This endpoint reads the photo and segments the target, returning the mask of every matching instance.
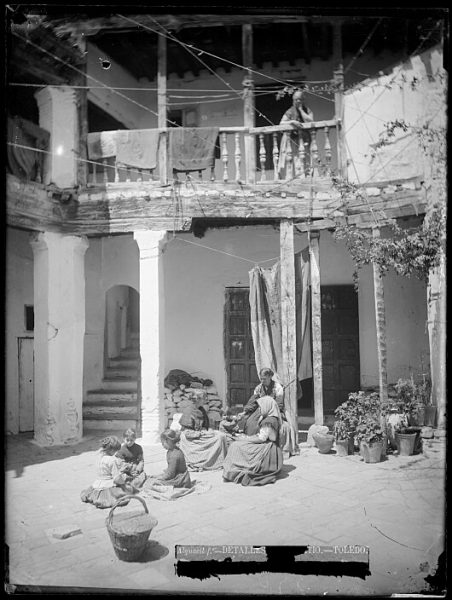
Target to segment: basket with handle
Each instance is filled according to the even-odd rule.
[[[106,520],[106,525],[115,553],[119,559],[128,562],[136,560],[140,557],[144,550],[151,531],[157,525],[158,521],[150,515],[148,509],[144,500],[140,496],[129,495],[119,499],[111,509]],[[141,512],[125,513],[120,516],[116,516],[116,522],[113,521],[113,516],[114,510],[126,500],[134,499],[141,502],[146,512]]]

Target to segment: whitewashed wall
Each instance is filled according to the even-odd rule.
[[[377,77],[365,80],[357,88],[346,92],[344,100],[344,128],[347,144],[348,157],[351,162],[349,168],[349,178],[353,181],[361,183],[408,178],[418,176],[428,176],[429,170],[428,158],[423,150],[417,137],[412,133],[398,130],[388,146],[378,149],[375,159],[371,160],[373,145],[378,142],[381,133],[385,131],[385,123],[403,120],[410,125],[421,127],[428,122],[432,128],[444,126],[446,115],[446,73],[443,68],[443,55],[440,48],[436,47],[392,68],[387,70]]]

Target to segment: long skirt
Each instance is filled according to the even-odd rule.
[[[283,464],[283,456],[280,447],[275,443],[269,441],[265,442],[259,442],[244,440],[240,440],[231,444],[223,466],[223,476],[224,480],[239,483],[244,486],[258,486],[276,482],[277,474],[281,471]]]
[[[90,486],[81,492],[81,500],[87,503],[91,503],[98,508],[110,508],[121,498],[131,493],[118,486],[102,489],[95,489],[91,486]]]
[[[186,463],[189,469],[194,470],[215,470],[221,468],[228,449],[227,437],[225,433],[215,430],[201,431],[201,437],[194,439],[187,439],[183,430],[181,434],[179,446],[185,457]]]

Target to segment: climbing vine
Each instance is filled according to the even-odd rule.
[[[419,226],[402,229],[395,219],[387,219],[383,216],[383,222],[374,214],[376,227],[383,223],[386,227],[384,236],[374,237],[373,233],[348,222],[347,207],[350,197],[362,196],[363,192],[358,185],[334,178],[332,182],[342,198],[345,218],[338,220],[333,235],[336,240],[343,240],[355,264],[354,281],[357,288],[359,281],[359,270],[365,265],[376,264],[383,276],[391,269],[401,276],[414,277],[427,281],[430,270],[438,266],[440,262],[441,253],[445,251],[446,213],[444,198],[439,197]],[[377,149],[390,143],[397,130],[414,132],[418,137],[422,150],[433,159],[435,170],[433,177],[444,177],[445,135],[444,130],[432,128],[427,124],[422,127],[413,127],[401,120],[389,122],[374,148],[373,159]]]

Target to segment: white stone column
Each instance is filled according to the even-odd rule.
[[[85,321],[85,278],[84,255],[89,243],[86,238],[46,232],[31,235],[30,240],[34,255],[34,305],[35,319],[34,342],[35,398],[34,433],[35,440],[41,445],[48,446],[78,442],[82,436],[83,372]]]
[[[45,159],[44,178],[43,183],[48,184],[52,182],[61,189],[75,186],[77,182],[77,163],[79,134],[78,129],[77,97],[75,91],[69,88],[59,88],[48,86],[39,91],[35,95],[39,110],[39,125],[50,133],[50,152]]]
[[[164,375],[164,289],[162,261],[162,252],[167,240],[167,231],[140,231],[133,234],[138,245],[140,254],[140,344],[141,366],[141,406],[142,440],[149,444],[160,442],[160,434],[164,427],[163,385]]]

